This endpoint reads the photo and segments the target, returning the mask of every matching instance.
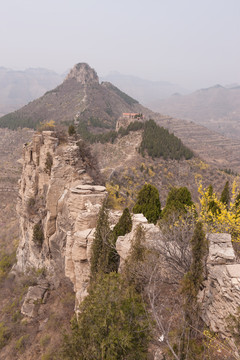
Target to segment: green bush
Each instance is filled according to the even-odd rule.
[[[98,219],[95,232],[91,250],[91,259],[90,263],[91,275],[94,280],[98,273],[107,273],[111,271],[111,266],[109,263],[109,254],[111,254],[112,244],[112,239],[113,235],[109,224],[108,211],[107,206],[105,201],[102,206],[99,212]]]
[[[53,163],[53,159],[52,155],[48,152],[47,153],[45,164],[45,171],[49,176],[51,173],[51,171]]]
[[[69,124],[68,131],[69,136],[72,136],[76,134],[76,132],[75,128],[73,124],[71,124],[70,126]]]
[[[41,224],[37,223],[39,224],[35,224],[33,228],[33,237],[32,239],[33,241],[37,246],[41,247],[44,240],[44,236],[43,231]]]
[[[137,198],[137,202],[133,208],[133,212],[136,213],[141,213],[147,218],[148,222],[156,224],[156,223],[160,216],[161,212],[161,204],[159,198],[159,193],[157,189],[157,188],[150,184],[145,184],[138,194]]]
[[[7,328],[3,322],[0,322],[0,349],[2,349],[7,343],[10,337],[10,332],[8,328]]]
[[[166,204],[162,212],[162,216],[163,218],[167,218],[170,214],[174,212],[181,213],[186,213],[186,207],[188,206],[192,206],[193,204],[191,197],[191,194],[187,187],[182,187],[178,188],[174,187],[169,191],[167,198]]]
[[[141,296],[135,292],[134,287],[125,285],[121,275],[114,273],[98,278],[89,293],[80,306],[80,311],[78,320],[74,319],[72,322],[72,331],[70,335],[65,335],[63,345],[63,359],[101,360],[103,359],[110,360],[146,360],[150,335],[149,330],[149,319]]]
[[[9,254],[5,253],[0,253],[0,280],[6,277],[8,273],[12,267],[16,259],[16,255],[14,251],[13,253]]]
[[[220,201],[227,206],[229,205],[230,201],[230,194],[229,185],[229,181],[227,181],[221,194]]]
[[[132,221],[130,213],[128,208],[125,208],[122,215],[119,220],[117,224],[115,226],[113,230],[114,235],[116,238],[116,240],[118,236],[123,236],[128,233],[131,232],[132,228]]]
[[[27,205],[27,210],[29,215],[31,215],[35,214],[36,210],[35,205],[36,205],[36,201],[35,198],[32,197],[28,200]]]
[[[17,351],[22,352],[24,351],[27,345],[28,339],[29,339],[29,335],[28,334],[26,335],[21,336],[16,342],[15,347],[15,348]]]

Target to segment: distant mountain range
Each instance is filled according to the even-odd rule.
[[[84,99],[84,93],[82,99],[84,101],[80,107],[76,103],[67,116],[68,120],[84,110],[86,106],[86,99],[92,96],[95,109],[89,112],[90,104],[85,112],[86,116],[105,117],[107,119],[119,115],[121,111],[128,111],[129,104],[122,105],[117,112],[114,100],[110,107],[106,98],[111,88],[112,93],[120,90],[136,100],[135,104],[138,102],[151,109],[174,117],[193,121],[228,137],[235,138],[240,138],[240,85],[236,84],[225,85],[225,87],[218,85],[205,89],[198,90],[192,93],[178,85],[163,81],[150,81],[134,76],[121,74],[117,72],[113,72],[101,78],[97,86],[99,91],[101,89],[103,104],[99,97],[99,92],[88,88],[88,95]],[[50,91],[48,95],[48,104],[44,105],[45,97],[38,105],[30,103],[24,110],[21,110],[21,114],[27,118],[27,123],[31,122],[32,117],[42,120],[47,119],[49,114],[54,114],[58,119],[66,115],[66,106],[62,111],[62,105],[66,101],[73,102],[78,99],[67,99],[67,93],[72,91],[74,86],[69,83],[64,83],[64,88],[54,88],[61,83],[66,75],[60,75],[52,71],[45,69],[28,69],[24,71],[16,71],[2,67],[0,67],[0,116],[13,112],[37,98],[42,97],[46,92]],[[61,95],[64,95],[65,100],[61,100]],[[57,111],[53,111],[55,106],[57,106]],[[101,109],[101,115],[99,116],[99,109]],[[74,96],[72,92],[70,96]]]
[[[1,116],[18,109],[33,100],[41,96],[46,92],[54,88],[61,83],[67,74],[57,74],[56,72],[42,68],[32,68],[21,71],[12,70],[4,67],[0,67],[0,116]],[[137,100],[144,105],[147,106],[153,101],[166,98],[177,92],[183,94],[189,93],[189,91],[178,85],[163,81],[152,81],[129,75],[124,75],[117,72],[113,72],[101,78],[100,77],[100,82],[110,82],[121,90]]]
[[[52,120],[66,124],[74,120],[91,124],[91,120],[95,120],[95,131],[103,131],[97,127],[115,128],[116,121],[123,112],[139,112],[145,114],[145,119],[152,118],[160,125],[168,129],[183,141],[183,143],[204,159],[219,168],[231,168],[240,173],[240,142],[238,139],[234,140],[229,139],[221,135],[191,121],[182,120],[154,112],[141,105],[138,101],[125,93],[109,82],[104,82],[100,83],[95,70],[85,63],[81,63],[74,66],[62,84],[44,94],[44,95],[18,110],[8,114],[0,118],[0,127],[8,127],[14,129],[21,127],[36,127],[39,122]],[[217,86],[217,87],[196,92],[195,95],[199,94],[216,93],[216,97],[222,91],[226,94],[237,94],[238,89],[227,89]],[[218,104],[218,109],[225,100],[223,96],[221,101],[216,101],[212,103]],[[207,105],[207,101],[208,95],[205,99],[200,107],[204,109]],[[179,98],[176,94],[173,98]],[[185,98],[185,96],[180,96],[180,98]]]
[[[57,123],[68,123],[72,122],[78,118],[82,120],[87,120],[94,118],[102,121],[103,125],[114,128],[117,120],[124,112],[132,112],[143,113],[146,117],[150,111],[138,103],[139,102],[123,92],[109,82],[105,82],[99,83],[99,79],[94,69],[85,63],[81,63],[76,65],[70,72],[62,84],[51,90],[46,92],[43,96],[31,102],[23,107],[0,118],[0,127],[8,127],[12,129],[19,127],[25,127],[36,128],[38,123],[53,120]]]
[[[140,78],[135,76],[129,75],[124,75],[117,72],[111,72],[111,73],[99,79],[101,80],[110,82],[126,93],[135,98],[143,105],[152,108],[149,106],[152,102],[167,98],[172,95],[176,93],[185,94],[190,93],[190,91],[176,84],[171,83],[166,81],[152,81]]]
[[[201,125],[203,125],[226,136],[239,139],[240,137],[240,86],[236,84],[225,87],[218,85],[208,88],[199,90],[187,95],[174,95],[167,99],[164,99],[152,102],[150,106],[153,110],[179,118],[193,121]]]
[[[0,67],[0,116],[15,110],[26,104],[36,98],[42,95],[47,91],[55,87],[62,82],[63,76],[58,74],[53,71],[41,68],[35,69],[29,69],[22,71],[17,71],[10,69]]]

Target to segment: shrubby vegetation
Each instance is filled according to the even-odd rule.
[[[10,332],[8,328],[7,328],[3,322],[0,322],[0,350],[6,345],[10,337]]]
[[[104,359],[108,360],[125,360],[146,359],[147,355],[149,335],[149,326],[148,317],[141,296],[137,294],[133,287],[126,285],[120,274],[112,273],[98,278],[94,285],[90,289],[89,294],[85,299],[80,306],[80,313],[77,321],[75,318],[72,323],[72,331],[71,335],[65,337],[63,352],[65,359],[91,360],[93,359],[100,360]]]
[[[53,163],[53,159],[52,155],[48,152],[47,152],[45,164],[45,169],[44,169],[47,174],[50,175],[51,173],[51,171]]]
[[[82,138],[87,141],[91,143],[99,142],[104,143],[109,142],[113,143],[118,136],[122,137],[128,135],[132,131],[136,131],[143,130],[143,136],[139,151],[144,156],[146,152],[150,157],[155,158],[163,157],[165,159],[174,159],[178,160],[183,159],[189,159],[194,156],[193,152],[184,145],[179,138],[172,134],[166,129],[157,125],[154,120],[150,120],[145,122],[135,121],[129,124],[127,128],[120,128],[118,132],[112,130],[104,133],[96,134],[91,133],[88,129],[88,124],[85,122],[80,122],[78,127],[78,131]]]
[[[109,257],[112,251],[112,247],[113,239],[112,232],[110,228],[108,216],[108,210],[105,201],[99,212],[99,214],[95,233],[94,240],[92,245],[91,264],[91,276],[94,281],[98,273],[107,273],[111,272],[112,268],[112,259]]]
[[[94,240],[92,245],[91,268],[91,284],[88,295],[80,306],[80,312],[78,318],[74,318],[72,322],[72,330],[70,335],[65,335],[62,351],[64,359],[80,359],[84,360],[97,359],[125,360],[146,359],[147,357],[148,345],[150,333],[148,316],[142,298],[136,291],[134,287],[126,283],[121,275],[116,273],[117,267],[113,268],[114,258],[115,244],[117,237],[131,231],[132,225],[129,209],[125,209],[122,215],[113,230],[110,229],[108,218],[108,211],[105,202],[99,213]]]
[[[90,143],[94,143],[99,142],[104,143],[109,142],[113,143],[117,136],[118,135],[116,131],[112,130],[104,133],[96,134],[91,133],[88,129],[87,123],[82,121],[82,122],[79,123],[77,130],[83,140],[87,141]]]
[[[225,205],[226,205],[227,208],[230,202],[230,194],[229,185],[229,181],[227,181],[221,194],[220,201]]]
[[[162,212],[162,217],[164,218],[168,217],[171,213],[175,212],[180,214],[184,212],[186,213],[188,208],[189,207],[193,206],[193,204],[190,191],[185,187],[181,187],[179,188],[173,187],[169,192],[167,197],[166,204]]]
[[[170,134],[168,130],[164,128],[157,125],[154,120],[150,120],[145,123],[142,142],[140,146],[140,153],[144,156],[145,152],[153,158],[157,158],[162,157],[165,159],[172,159],[179,160],[183,158],[188,160],[194,156],[193,152],[184,145],[183,145],[182,141],[173,134]]]
[[[32,239],[35,244],[39,247],[41,247],[44,240],[44,235],[42,227],[43,226],[39,223],[38,223],[34,225],[33,230],[33,237]]]
[[[72,136],[76,134],[76,132],[75,128],[73,124],[70,124],[68,128],[68,132],[69,136]]]
[[[97,223],[94,239],[92,246],[91,265],[91,274],[93,281],[98,274],[109,273],[118,270],[119,260],[119,256],[117,252],[115,247],[118,236],[122,236],[130,232],[132,228],[132,222],[130,214],[127,208],[123,211],[123,213],[118,222],[112,230],[110,228],[108,216],[107,202],[104,203],[100,210]]]
[[[199,219],[201,220],[206,231],[211,232],[226,232],[231,234],[233,241],[239,241],[240,233],[240,221],[239,202],[237,192],[236,183],[233,183],[230,199],[229,205],[225,203],[226,198],[222,194],[220,200],[217,196],[213,191],[211,187],[207,189],[203,189],[202,184],[199,185],[200,202]],[[225,184],[224,192],[225,194],[226,186]]]
[[[37,126],[41,120],[41,119],[26,118],[26,117],[21,115],[20,113],[16,114],[17,113],[13,112],[6,115],[5,115],[1,118],[0,125],[1,128],[8,128],[14,130],[15,130],[18,128],[29,128],[36,129]]]
[[[156,223],[160,216],[161,212],[161,205],[157,188],[150,184],[145,184],[138,194],[136,203],[133,208],[133,212],[136,213],[141,213],[147,218],[148,222],[156,224]]]
[[[114,238],[117,239],[119,235],[120,236],[123,236],[128,233],[131,232],[132,228],[132,221],[130,212],[128,208],[125,208],[123,211],[122,215],[119,220],[117,224],[115,226],[113,230]]]
[[[16,255],[15,252],[9,254],[4,252],[0,252],[0,282],[5,278],[12,267],[16,259]]]

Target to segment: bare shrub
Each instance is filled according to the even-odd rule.
[[[103,179],[102,179],[98,165],[97,158],[92,155],[90,147],[85,141],[81,140],[82,141],[77,142],[79,154],[79,156],[83,162],[86,167],[86,169],[88,173],[93,179],[96,183],[101,184],[103,183]]]

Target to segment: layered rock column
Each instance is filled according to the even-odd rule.
[[[54,132],[45,131],[34,135],[33,140],[30,144],[25,144],[23,151],[23,171],[21,179],[17,210],[20,222],[20,241],[17,253],[17,261],[16,270],[26,272],[32,268],[39,269],[44,267],[57,285],[57,280],[66,275],[72,281],[76,295],[76,305],[78,305],[86,295],[89,276],[90,249],[99,210],[106,196],[106,190],[104,186],[96,185],[87,172],[85,164],[81,158],[77,144],[73,141],[61,145]],[[36,244],[33,239],[33,233],[36,224],[40,225],[43,235],[42,245]],[[47,168],[46,162],[50,157],[52,165]],[[32,293],[37,292],[31,288]]]
[[[218,332],[226,336],[229,336],[228,319],[230,315],[236,315],[238,309],[240,305],[240,265],[237,261],[232,245],[230,234],[208,234],[209,250],[209,255],[207,261],[207,279],[204,283],[204,289],[199,295],[199,302],[201,303],[202,311],[202,317],[204,321],[214,332]]]

